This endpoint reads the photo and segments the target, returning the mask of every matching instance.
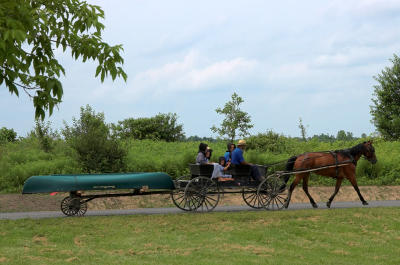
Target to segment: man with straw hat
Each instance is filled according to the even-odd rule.
[[[243,156],[243,152],[245,151],[246,147],[246,141],[244,140],[239,140],[237,146],[237,147],[232,153],[232,158],[231,163],[234,165],[247,165],[251,166],[251,176],[256,180],[261,181],[264,179],[263,178],[260,173],[257,166],[246,162]]]

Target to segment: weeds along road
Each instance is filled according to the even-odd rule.
[[[185,212],[177,208],[141,208],[143,209],[121,210],[116,210],[88,211],[85,215],[86,217],[95,216],[131,215],[140,215],[163,214],[197,214],[199,213]],[[67,217],[59,211],[60,212],[52,211],[42,211],[40,212],[29,212],[7,213],[0,213],[0,220],[11,220],[29,218],[33,219],[52,218],[80,218],[78,217]],[[363,208],[386,207],[400,207],[400,200],[394,200],[392,201],[370,201],[368,206],[362,206],[361,202],[333,202],[330,209],[351,208]],[[249,211],[264,211],[268,215],[268,211],[262,209],[258,210],[253,209],[247,206],[218,206],[213,210],[216,212],[228,212]],[[292,203],[288,209],[284,209],[283,211],[292,210],[312,209],[310,203]],[[314,210],[328,210],[325,203],[322,202],[317,204],[319,208]]]

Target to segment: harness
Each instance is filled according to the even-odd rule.
[[[343,152],[343,150],[337,150],[333,151],[328,151],[334,158],[335,160],[336,178],[338,177],[339,169],[338,163],[339,164],[337,155],[338,153],[342,153],[344,155],[349,157],[352,163],[356,166],[357,164],[357,162],[351,154],[350,152]]]
[[[333,156],[335,160],[335,164],[336,174],[335,178],[339,177],[338,176],[339,169],[338,164],[337,151],[329,151],[329,153]]]

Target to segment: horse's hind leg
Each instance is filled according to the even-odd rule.
[[[315,202],[314,200],[309,193],[308,188],[309,172],[303,179],[303,189],[305,193],[309,199],[311,204],[313,207],[314,208],[318,208],[318,206]]]
[[[343,179],[340,177],[339,176],[336,180],[335,190],[331,197],[329,199],[327,203],[326,204],[329,209],[330,207],[330,206],[334,198],[338,192],[339,190]]]
[[[359,189],[357,183],[355,176],[355,174],[353,174],[349,177],[348,178],[351,183],[353,187],[357,193],[363,205],[368,205],[368,202],[366,201],[365,200],[361,194]]]
[[[293,191],[300,181],[304,176],[304,174],[299,174],[295,175],[295,178],[290,187],[289,190],[287,199],[285,201],[284,207],[287,208],[288,208],[291,198],[292,193]]]

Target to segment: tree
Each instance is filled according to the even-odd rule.
[[[231,101],[228,101],[225,105],[223,109],[219,108],[215,109],[217,113],[225,116],[221,124],[220,128],[218,128],[214,125],[210,128],[212,132],[217,133],[222,137],[226,136],[231,142],[235,139],[237,135],[244,137],[250,133],[247,131],[253,127],[251,123],[251,117],[245,112],[240,109],[240,104],[244,102],[242,98],[235,93],[233,93],[231,97]]]
[[[14,142],[16,141],[17,133],[12,129],[7,129],[6,127],[2,127],[0,130],[0,143],[10,142]]]
[[[373,78],[379,83],[374,86],[374,95],[376,97],[371,100],[375,104],[371,106],[371,115],[373,116],[372,121],[378,131],[385,139],[392,140],[400,139],[400,59],[395,53],[393,59],[389,59],[394,64],[390,67],[386,67],[381,73]]]
[[[299,121],[298,127],[301,131],[301,136],[303,141],[307,141],[306,136],[306,128],[303,124],[302,118],[300,116]]]
[[[352,132],[346,132],[343,130],[339,130],[341,131],[338,131],[336,139],[338,140],[345,141],[350,141],[355,139]]]
[[[104,26],[99,20],[104,18],[104,12],[99,6],[91,5],[81,0],[2,0],[0,4],[0,85],[4,83],[11,94],[19,95],[21,89],[32,98],[35,109],[35,117],[44,119],[46,110],[51,115],[55,106],[62,101],[63,88],[59,79],[61,74],[65,75],[65,70],[55,57],[54,50],[61,47],[64,53],[68,49],[75,60],[81,58],[84,62],[90,59],[99,62],[94,76],[100,75],[102,83],[109,73],[114,81],[117,76],[126,80],[127,75],[119,65],[123,65],[123,58],[119,55],[122,50],[122,45],[111,46],[102,41],[102,33]]]
[[[55,138],[59,137],[59,135],[51,129],[51,122],[48,121],[47,123],[40,119],[36,119],[35,123],[35,127],[33,131],[32,130],[31,135],[37,138],[39,142],[41,149],[46,152],[50,152],[52,150],[53,146],[53,142]]]
[[[142,140],[142,139],[163,140],[169,142],[183,140],[185,136],[183,130],[183,125],[177,122],[178,117],[176,113],[172,113],[164,114],[159,113],[156,116],[148,118],[129,118],[122,121],[119,121],[117,125],[112,126],[114,133],[120,138],[124,139],[128,138],[132,138]]]
[[[319,135],[315,135],[311,138],[314,139],[315,139],[322,142],[334,142],[336,140],[335,137],[335,136],[327,134],[322,133]]]
[[[217,142],[217,139],[215,139],[211,137],[200,137],[196,135],[192,136],[191,136],[184,139],[184,141],[189,142]]]
[[[288,139],[284,135],[276,133],[271,130],[268,130],[268,131],[264,133],[260,133],[256,135],[250,136],[247,140],[247,147],[249,150],[252,149],[258,150],[263,152],[267,151],[275,153],[287,153]]]
[[[81,107],[79,120],[73,118],[73,124],[71,127],[66,124],[62,132],[68,144],[77,152],[79,161],[84,171],[88,173],[99,172],[119,172],[125,170],[125,160],[126,152],[120,146],[117,140],[111,136],[109,127],[105,123],[104,113],[96,113],[88,104],[85,108]]]

